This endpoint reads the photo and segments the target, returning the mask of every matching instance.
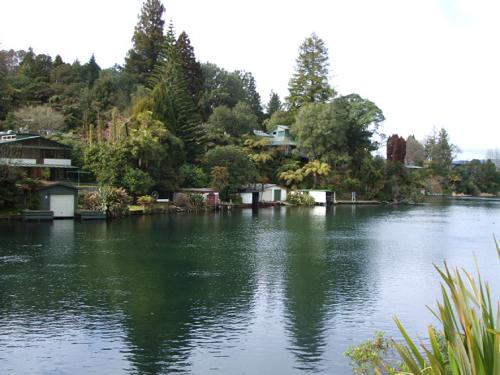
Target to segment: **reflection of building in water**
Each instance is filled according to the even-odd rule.
[[[326,213],[328,209],[326,206],[315,206],[311,208],[310,207],[310,212],[311,216],[326,216]]]

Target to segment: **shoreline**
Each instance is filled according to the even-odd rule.
[[[290,207],[313,208],[317,207],[354,206],[374,206],[378,205],[387,206],[417,206],[448,201],[494,202],[500,202],[500,197],[484,197],[462,196],[439,195],[433,196],[426,196],[423,202],[418,203],[414,202],[394,202],[370,200],[360,200],[356,201],[346,200],[338,200],[334,203],[324,204],[319,204],[308,206],[293,205],[285,203],[275,204],[265,204],[257,206],[237,204],[228,205],[222,205],[218,207],[210,207],[192,210],[172,205],[166,205],[163,207],[154,209],[148,212],[146,209],[134,209],[130,210],[128,215],[116,218],[100,218],[94,220],[115,220],[133,216],[150,216],[159,215],[204,213],[213,212],[219,212],[246,209],[261,209],[277,207]],[[18,221],[22,222],[27,221],[50,221],[48,220],[23,220],[23,215],[21,211],[19,213],[0,215],[0,223],[5,222]],[[94,221],[91,219],[84,219],[80,217],[80,212],[85,210],[76,210],[74,218],[67,218],[53,219],[49,220],[67,220],[71,219],[77,221]]]

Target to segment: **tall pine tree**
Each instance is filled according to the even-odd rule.
[[[247,102],[252,109],[254,113],[258,118],[260,123],[262,121],[264,116],[261,104],[260,97],[259,93],[257,92],[255,79],[251,72],[240,72],[240,76],[245,94],[244,102]]]
[[[205,140],[205,132],[202,126],[201,116],[189,90],[189,82],[185,75],[179,52],[175,42],[175,37],[172,25],[167,33],[162,62],[155,70],[152,81],[154,87],[151,93],[150,102],[151,109],[157,118],[161,121],[179,138],[183,141],[185,153],[187,161],[195,161],[202,152]]]
[[[88,86],[92,87],[94,83],[99,77],[99,76],[101,69],[97,63],[94,55],[93,53],[88,63],[83,66],[83,73],[84,77],[82,77],[84,82],[87,82]]]
[[[289,109],[295,111],[307,103],[323,103],[328,101],[333,97],[335,93],[329,83],[328,78],[329,72],[328,51],[323,41],[314,33],[304,41],[299,49],[299,55],[296,61],[296,70],[289,83],[289,95],[286,99]]]
[[[201,93],[203,81],[201,66],[195,57],[194,51],[187,33],[183,31],[179,36],[177,40],[176,46],[184,72],[186,78],[188,82],[188,89],[195,103],[198,103]]]
[[[271,90],[270,97],[267,107],[267,114],[266,112],[267,117],[271,117],[274,112],[279,111],[282,109],[282,104],[278,94]]]
[[[5,54],[0,50],[0,120],[4,119],[8,111],[8,84],[7,80],[8,70]]]
[[[164,20],[162,19],[165,9],[159,0],[146,0],[141,10],[138,23],[135,28],[134,34],[132,39],[133,47],[128,53],[126,58],[125,71],[136,80],[138,84],[146,85],[151,74],[156,66],[159,62],[164,43]]]

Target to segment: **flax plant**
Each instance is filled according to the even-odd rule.
[[[489,284],[482,281],[479,271],[477,280],[467,271],[458,269],[450,270],[445,262],[444,269],[436,268],[444,282],[442,284],[442,301],[438,303],[437,309],[431,311],[443,325],[444,347],[438,340],[439,333],[433,327],[429,327],[429,344],[418,344],[410,338],[399,319],[395,317],[395,321],[404,339],[404,343],[393,342],[406,369],[398,374],[419,375],[500,375],[500,301],[496,301],[497,307],[495,312],[493,306]],[[500,248],[495,239],[497,252],[500,259]],[[382,373],[377,370],[378,375]]]

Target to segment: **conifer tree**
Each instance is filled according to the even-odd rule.
[[[88,63],[84,65],[83,70],[85,76],[83,77],[84,79],[87,83],[89,87],[92,87],[94,83],[99,77],[99,76],[101,69],[97,63],[96,62],[94,54],[93,53]]]
[[[328,101],[333,97],[335,93],[329,83],[328,78],[329,72],[328,51],[323,41],[314,33],[304,41],[299,49],[299,55],[296,61],[296,65],[295,72],[289,83],[289,96],[286,98],[289,109],[295,111],[307,103],[323,103]]]
[[[4,119],[7,113],[8,109],[8,87],[7,78],[8,70],[4,53],[0,53],[0,120]]]
[[[198,103],[200,96],[203,82],[201,66],[195,57],[194,51],[187,33],[183,31],[179,36],[177,40],[176,47],[179,54],[181,64],[183,68],[185,76],[188,82],[188,89],[195,103]]]
[[[139,84],[146,85],[148,79],[153,71],[154,67],[158,64],[162,52],[164,41],[164,20],[162,19],[165,9],[160,0],[146,0],[141,10],[138,23],[135,28],[134,34],[132,39],[133,47],[128,53],[126,58],[125,71],[134,78]]]
[[[241,72],[240,75],[245,95],[244,101],[247,102],[252,109],[254,113],[258,117],[259,121],[262,121],[264,116],[261,104],[260,97],[259,93],[257,92],[255,79],[252,74],[253,73],[247,72]]]
[[[169,129],[173,133],[183,141],[187,161],[194,161],[203,151],[203,146],[205,138],[200,114],[197,107],[194,102],[189,90],[188,80],[186,78],[179,54],[175,44],[175,37],[172,26],[170,27],[166,39],[163,55],[163,60],[159,66],[155,70],[152,81],[154,87],[151,93],[150,102],[151,109],[157,119],[163,122]]]
[[[64,61],[63,61],[61,56],[58,53],[54,59],[54,61],[52,67],[55,68],[64,64]]]
[[[267,116],[270,117],[277,111],[280,111],[282,108],[282,104],[278,94],[271,90],[270,97],[267,107]]]

